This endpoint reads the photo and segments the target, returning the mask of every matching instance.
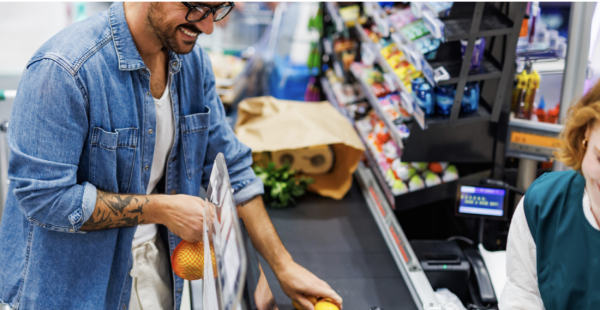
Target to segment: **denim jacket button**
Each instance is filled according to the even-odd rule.
[[[178,63],[177,61],[173,62],[172,65],[173,67],[177,67]]]
[[[69,229],[69,232],[74,232],[74,229],[70,228],[72,229]]]
[[[124,304],[123,309],[127,309],[127,305],[125,305]]]
[[[148,132],[151,136],[153,133],[153,129],[149,129]]]
[[[147,96],[150,96],[150,92],[148,90],[146,93]]]
[[[179,289],[178,288],[177,293],[181,293],[182,291],[183,290]]]
[[[144,168],[144,170],[148,170],[149,168],[149,167],[147,164]]]
[[[171,195],[175,195],[177,192],[176,190],[171,190]]]

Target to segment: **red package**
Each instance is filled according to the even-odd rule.
[[[372,90],[376,97],[383,97],[387,95],[386,89],[383,84],[377,83],[376,83],[371,86],[371,90]]]
[[[548,111],[546,119],[546,122],[556,124],[557,122],[560,109],[560,103],[558,103],[555,108],[552,109]]]

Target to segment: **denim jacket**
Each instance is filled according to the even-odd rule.
[[[0,302],[8,304],[14,309],[127,309],[131,291],[132,242],[136,227],[87,232],[79,231],[95,208],[97,189],[110,192],[145,194],[149,181],[155,145],[155,105],[150,90],[150,73],[137,51],[127,24],[122,3],[114,3],[109,10],[66,28],[43,45],[34,55],[23,74],[14,103],[8,136],[10,150],[9,177],[9,191],[0,229]],[[251,150],[237,140],[226,120],[224,110],[215,88],[215,80],[210,61],[206,53],[197,45],[190,54],[180,55],[170,52],[168,67],[172,75],[171,93],[173,104],[175,139],[165,167],[165,193],[198,195],[201,185],[206,188],[215,157],[221,151],[225,156],[237,204],[263,192],[263,184],[252,171]],[[183,280],[173,274],[175,309],[180,307]],[[182,239],[169,232],[167,241],[171,252]]]

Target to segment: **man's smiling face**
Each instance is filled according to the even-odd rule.
[[[189,10],[185,5],[179,2],[152,2],[150,6],[146,22],[148,27],[153,31],[155,35],[165,48],[179,54],[190,54],[199,34],[204,33],[208,35],[212,33],[214,28],[213,16],[212,14],[203,20],[193,23],[187,21],[186,16]],[[201,3],[210,6],[215,6],[223,3],[221,2],[203,2]],[[199,4],[192,1],[192,5]]]

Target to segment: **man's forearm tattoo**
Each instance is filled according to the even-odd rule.
[[[100,230],[112,228],[136,226],[145,222],[141,217],[144,213],[144,208],[150,201],[146,198],[141,196],[121,194],[114,194],[101,191],[98,191],[96,207],[93,213],[88,220],[83,225],[81,230]]]

